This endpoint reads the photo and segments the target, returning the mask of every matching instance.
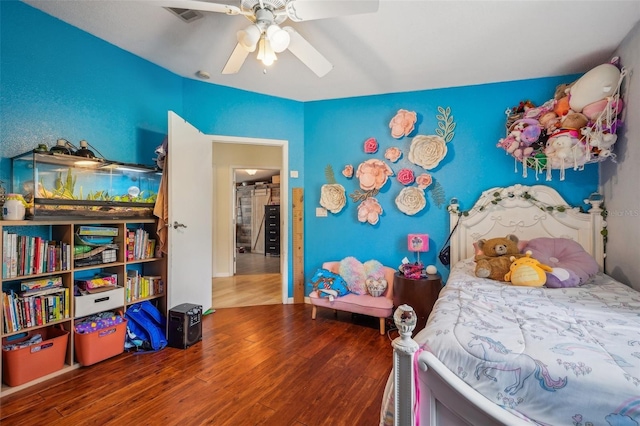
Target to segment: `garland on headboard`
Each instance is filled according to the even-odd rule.
[[[456,198],[452,199],[447,209],[451,213],[457,214],[459,216],[468,216],[471,211],[475,209],[480,212],[485,210],[490,205],[499,205],[504,201],[516,198],[524,200],[537,207],[542,211],[551,213],[555,212],[562,213],[568,210],[577,209],[584,213],[583,207],[575,207],[567,205],[552,205],[539,200],[535,196],[518,184],[492,193],[491,197],[487,197],[487,201],[483,204],[479,206],[475,205],[471,209],[463,211],[459,209],[459,205]]]

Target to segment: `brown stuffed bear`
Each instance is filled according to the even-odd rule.
[[[482,254],[477,254],[475,257],[476,264],[475,273],[477,277],[484,278],[489,278],[494,280],[505,281],[505,276],[510,270],[511,262],[511,256],[520,257],[524,256],[519,253],[517,236],[510,234],[505,237],[494,238],[486,240],[482,239],[477,241],[477,247],[482,250]]]

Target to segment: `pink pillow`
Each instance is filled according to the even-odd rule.
[[[585,283],[589,278],[597,273],[599,268],[597,263],[590,254],[586,252],[580,244],[568,238],[553,238],[543,237],[543,238],[530,239],[524,251],[532,251],[532,257],[540,262],[549,266],[554,269],[564,270],[565,274],[559,274],[547,273],[547,287],[574,287]],[[564,276],[564,279],[557,279],[553,277]]]

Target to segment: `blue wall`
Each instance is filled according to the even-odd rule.
[[[347,180],[340,173],[345,164],[357,165],[367,158],[383,158],[384,150],[393,145],[407,150],[411,137],[395,140],[389,135],[388,122],[399,108],[417,111],[419,118],[415,134],[435,134],[437,106],[450,107],[457,127],[446,158],[431,174],[444,188],[447,199],[455,195],[466,210],[486,187],[519,183],[536,184],[533,172],[527,180],[513,170],[513,160],[494,145],[504,134],[504,110],[525,98],[541,104],[552,95],[556,85],[575,78],[554,78],[448,89],[304,103],[208,84],[180,77],[19,2],[0,0],[0,84],[0,180],[10,180],[9,158],[33,148],[40,142],[51,146],[60,136],[74,143],[85,138],[106,157],[123,161],[149,164],[155,148],[167,132],[167,110],[175,111],[204,133],[289,140],[289,169],[299,171],[300,178],[289,182],[290,187],[305,187],[305,270],[308,277],[325,260],[353,255],[364,261],[374,258],[394,267],[406,255],[406,234],[410,232],[429,232],[431,250],[421,257],[427,263],[436,263],[436,254],[447,235],[447,215],[445,207],[437,208],[428,195],[429,207],[411,218],[398,211],[393,200],[402,186],[392,177],[378,197],[385,211],[377,226],[357,222],[356,204],[349,200],[345,211],[325,218],[316,218],[314,213],[319,204],[320,188],[325,182],[324,168],[330,164],[349,195],[359,186],[356,179]],[[581,172],[568,171],[566,180],[561,183],[556,172],[552,183],[572,204],[581,204],[584,197],[598,187],[597,166],[591,165]],[[377,154],[364,154],[361,143],[369,137],[377,138],[381,146]],[[419,168],[410,164],[405,155],[393,168],[410,167],[417,173]],[[438,265],[445,277],[447,270]]]
[[[407,156],[412,137],[417,134],[434,135],[437,127],[437,107],[450,107],[456,125],[454,139],[447,145],[448,153],[438,167],[427,172],[442,185],[448,202],[451,197],[457,197],[463,210],[470,209],[483,190],[493,187],[522,183],[530,185],[547,183],[554,187],[573,205],[582,205],[584,199],[598,187],[598,165],[587,165],[584,171],[567,171],[565,180],[560,182],[558,170],[554,171],[552,182],[546,182],[544,173],[537,182],[534,171],[528,170],[528,178],[523,178],[521,167],[514,174],[514,159],[495,145],[505,134],[505,110],[528,98],[538,106],[553,96],[557,84],[575,80],[576,76],[570,76],[416,92],[306,103],[305,108],[305,269],[308,276],[326,260],[337,260],[353,255],[361,261],[376,259],[391,267],[397,267],[406,255],[412,262],[415,258],[407,250],[406,234],[411,233],[427,233],[430,237],[430,251],[421,255],[423,263],[436,265],[443,276],[448,276],[448,269],[437,262],[437,255],[448,235],[448,214],[445,205],[437,208],[429,191],[434,185],[427,189],[427,207],[415,216],[406,216],[395,206],[395,198],[403,187],[393,175],[376,197],[385,211],[375,226],[357,221],[357,204],[348,197],[346,209],[325,218],[315,216],[315,208],[319,206],[320,188],[326,181],[324,171],[326,166],[331,165],[337,180],[349,195],[359,188],[358,178],[347,179],[341,173],[345,164],[352,164],[355,170],[361,162],[371,158],[383,159],[387,147],[398,146],[404,155],[396,164],[387,162],[395,172],[405,167],[413,170],[416,176],[426,171],[408,161]],[[419,113],[416,128],[408,137],[394,140],[387,125],[400,108]],[[364,154],[363,141],[374,136],[380,144],[376,154]]]
[[[10,177],[10,163],[7,159],[32,149],[42,142],[52,147],[58,138],[64,138],[76,145],[84,138],[107,158],[125,162],[153,164],[154,148],[162,142],[167,130],[167,110],[182,111],[182,78],[22,3],[14,1],[1,1],[0,5],[1,15],[0,40],[1,53],[0,134],[1,180],[8,181]]]

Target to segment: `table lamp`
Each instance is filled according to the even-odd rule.
[[[429,248],[429,236],[426,234],[408,234],[408,250],[412,252],[417,252],[417,263],[420,264],[420,252],[427,252]]]

